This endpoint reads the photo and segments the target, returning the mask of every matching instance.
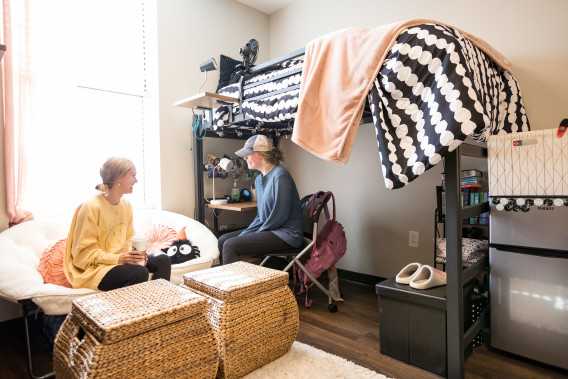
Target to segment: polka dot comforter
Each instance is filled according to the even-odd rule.
[[[399,35],[396,43],[386,57],[382,68],[369,95],[369,101],[376,131],[382,169],[386,187],[392,189],[403,187],[440,162],[446,152],[455,150],[469,135],[473,140],[484,142],[489,135],[530,130],[518,83],[510,73],[502,70],[470,41],[453,28],[436,24],[423,24],[408,29]]]

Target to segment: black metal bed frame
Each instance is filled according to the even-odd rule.
[[[488,320],[489,308],[487,307],[468,330],[464,330],[464,308],[463,304],[464,288],[470,281],[488,265],[488,258],[483,259],[477,262],[469,268],[463,269],[462,254],[462,220],[489,211],[489,202],[463,207],[461,207],[460,193],[461,189],[461,180],[460,176],[462,155],[481,158],[487,158],[487,148],[463,143],[455,150],[445,155],[446,210],[445,221],[446,243],[446,271],[447,275],[446,298],[446,330],[447,374],[449,378],[464,378],[465,351],[475,337],[483,328]]]
[[[483,259],[466,269],[462,267],[462,220],[489,211],[489,202],[461,208],[460,203],[460,167],[462,155],[487,158],[487,148],[464,143],[445,156],[446,198],[445,232],[447,236],[446,259],[447,287],[446,293],[447,303],[446,312],[447,316],[446,335],[448,378],[464,378],[465,350],[484,327],[489,316],[487,308],[468,330],[464,332],[464,312],[463,305],[464,287],[481,271],[487,267],[488,259]],[[204,137],[240,139],[244,140],[256,133],[266,134],[272,137],[276,146],[280,135],[291,134],[292,126],[287,122],[278,127],[264,130],[260,127],[241,129],[237,126],[219,131],[205,130]],[[203,224],[205,206],[203,172],[203,142],[193,134],[195,182],[195,219]],[[286,61],[304,55],[306,49],[301,49],[253,67],[246,67],[240,80],[240,94],[239,103],[242,107],[244,90],[276,79],[295,74],[302,69],[294,70],[263,81],[248,85],[243,85],[245,77]],[[233,117],[231,108],[229,124],[248,122],[247,117],[241,112]],[[299,85],[262,95],[249,100],[260,99],[299,87]],[[371,112],[367,109],[363,114],[362,124],[372,122]]]
[[[252,120],[246,116],[242,110],[243,97],[244,91],[262,84],[299,73],[302,69],[298,68],[255,83],[244,84],[246,77],[253,75],[291,59],[298,58],[305,54],[305,49],[303,48],[255,66],[251,65],[244,56],[240,71],[239,86],[239,106],[240,112],[234,115],[231,103],[218,101],[218,103],[229,107],[229,124],[217,130],[206,127],[199,138],[195,132],[192,137],[193,141],[195,184],[195,209],[194,216],[197,221],[204,223],[204,211],[205,205],[203,171],[204,164],[203,157],[203,138],[225,138],[245,140],[255,134],[265,134],[272,138],[276,146],[280,137],[291,134],[293,126],[293,121],[274,123],[269,123],[269,127],[263,128],[264,123]],[[252,101],[257,100],[299,88],[300,84],[246,99]],[[361,124],[372,122],[372,117],[370,109],[365,109]],[[213,121],[212,109],[195,107],[200,110],[208,113],[208,120]]]

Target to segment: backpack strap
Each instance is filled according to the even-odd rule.
[[[336,212],[335,199],[333,194],[330,190],[324,194],[322,199],[322,203],[325,203],[324,212],[326,219],[326,221],[330,221],[330,214],[328,209],[327,200],[325,199],[331,198],[332,202],[333,210],[333,218],[331,219],[335,220],[336,218]]]
[[[310,308],[312,304],[312,300],[308,298],[308,289],[314,284],[312,283],[308,284],[308,276],[300,269],[294,263],[293,268],[294,277],[293,292],[294,294],[299,295],[305,292],[305,307]],[[299,289],[296,293],[296,278],[298,278],[299,284]]]
[[[325,194],[323,191],[319,191],[313,195],[307,203],[312,202],[312,203],[310,211],[310,217],[315,217],[316,214],[319,214],[323,201]],[[322,196],[322,200],[318,203],[316,199]]]

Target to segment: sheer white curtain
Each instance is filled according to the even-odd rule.
[[[26,150],[27,146],[27,136],[33,123],[33,113],[32,108],[34,91],[33,80],[33,59],[31,50],[28,43],[31,37],[28,17],[31,11],[29,1],[17,1],[3,0],[0,11],[2,23],[2,42],[8,46],[7,52],[3,64],[2,76],[4,108],[4,147],[3,151],[5,167],[6,207],[10,226],[33,219],[33,214],[24,207],[27,172]]]
[[[71,214],[77,206],[95,192],[94,186],[100,182],[99,168],[109,156],[124,156],[134,161],[139,181],[129,199],[138,207],[159,207],[158,131],[156,114],[157,100],[153,90],[155,39],[153,24],[155,17],[155,1],[127,0],[33,0],[32,24],[36,79],[37,99],[34,105],[35,123],[28,146],[28,179],[25,205],[37,216],[59,214]]]

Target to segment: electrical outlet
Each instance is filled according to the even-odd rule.
[[[419,232],[417,231],[409,231],[409,246],[412,247],[416,247],[416,249],[419,245]]]

